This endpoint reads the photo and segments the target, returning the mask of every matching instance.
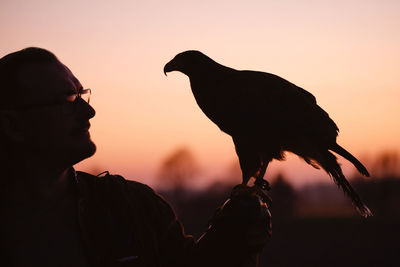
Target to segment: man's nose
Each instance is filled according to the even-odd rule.
[[[77,104],[77,115],[81,117],[85,117],[85,119],[90,119],[94,117],[96,113],[95,109],[87,102],[81,98],[79,98],[75,101],[77,101],[76,106]]]

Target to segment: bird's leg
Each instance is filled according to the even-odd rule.
[[[260,178],[256,178],[255,182],[253,183],[256,185],[260,187],[261,189],[269,191],[271,188],[271,187],[268,181],[264,179]]]
[[[264,179],[263,178],[265,174],[269,161],[267,162],[263,160],[262,161],[261,166],[259,170],[256,174],[255,181],[255,185],[259,186],[260,188],[264,190],[268,190],[268,192],[271,188],[269,182]]]
[[[256,175],[255,179],[256,179],[254,184],[258,194],[267,205],[269,208],[272,204],[272,200],[267,193],[266,190],[270,190],[270,186],[269,182],[264,179],[263,178],[265,174],[269,161],[265,161],[263,160],[260,168]]]

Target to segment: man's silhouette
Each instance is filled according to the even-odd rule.
[[[50,52],[40,48],[27,48],[0,58],[0,136],[2,173],[0,178],[1,194],[1,266],[248,266],[256,264],[256,254],[264,245],[270,233],[270,217],[267,209],[250,188],[240,187],[234,190],[231,199],[216,215],[211,226],[198,242],[183,233],[183,229],[169,205],[146,185],[126,180],[120,176],[106,174],[101,177],[73,170],[72,166],[95,153],[96,147],[89,135],[90,119],[96,114],[89,102],[91,90],[85,89],[71,71]]]

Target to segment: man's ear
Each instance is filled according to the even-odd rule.
[[[0,110],[0,131],[4,137],[15,142],[21,142],[24,138],[23,129],[20,118],[15,110]]]

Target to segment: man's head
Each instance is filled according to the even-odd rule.
[[[94,154],[96,148],[90,137],[88,130],[90,126],[89,121],[95,114],[94,109],[80,97],[81,93],[90,93],[90,89],[85,91],[79,81],[66,66],[61,63],[53,53],[40,48],[27,48],[7,55],[0,59],[0,133],[2,145],[23,155],[42,158],[49,163],[70,166]]]

